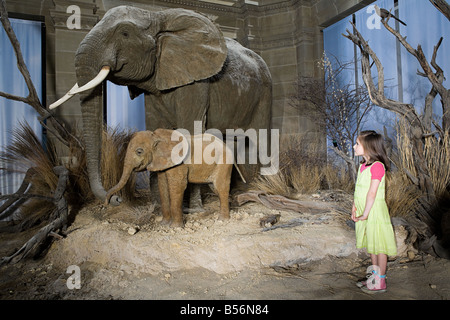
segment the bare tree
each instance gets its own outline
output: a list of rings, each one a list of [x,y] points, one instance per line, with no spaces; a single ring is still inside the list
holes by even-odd
[[[446,16],[449,21],[450,21],[450,7],[445,0],[430,0],[431,3],[445,16]]]
[[[52,196],[48,197],[29,193],[31,181],[36,172],[35,168],[29,168],[21,186],[16,193],[9,195],[0,195],[0,201],[6,200],[0,207],[0,220],[12,214],[15,210],[29,199],[34,198],[38,198],[45,201],[53,202],[55,209],[49,217],[50,222],[42,228],[16,252],[11,256],[0,259],[0,265],[11,262],[17,262],[31,253],[50,236],[61,238],[63,237],[56,232],[59,230],[64,233],[68,220],[68,211],[66,199],[64,197],[68,179],[68,170],[63,166],[58,166],[53,168],[55,175],[58,176],[58,182]],[[69,132],[64,124],[53,116],[41,103],[22,55],[19,42],[12,28],[7,13],[5,0],[1,0],[0,5],[0,20],[13,47],[17,61],[17,66],[23,77],[30,94],[26,97],[22,97],[2,92],[0,92],[0,96],[9,99],[22,102],[28,104],[38,112],[41,125],[54,134],[56,138],[67,146],[77,147],[82,149],[83,147],[79,140]],[[46,124],[44,120],[48,120],[54,130]]]
[[[357,168],[354,159],[354,152],[352,147],[356,140],[357,135],[363,125],[365,116],[370,110],[372,105],[367,92],[362,85],[356,85],[344,78],[347,70],[353,70],[355,61],[343,62],[333,56],[331,60],[325,53],[319,63],[324,72],[325,77],[323,83],[319,83],[315,82],[311,85],[299,84],[295,94],[290,103],[293,107],[297,107],[299,101],[306,100],[312,104],[317,115],[315,122],[326,130],[327,137],[332,143],[330,147],[337,155],[345,161],[353,181],[355,181]]]
[[[371,100],[375,105],[394,112],[409,124],[407,134],[411,142],[411,151],[413,156],[416,175],[409,172],[410,179],[423,192],[420,201],[421,207],[418,211],[419,218],[429,226],[429,238],[440,232],[441,216],[433,209],[437,207],[437,200],[429,169],[429,165],[425,156],[425,139],[435,139],[436,133],[443,137],[450,128],[450,91],[443,86],[444,72],[436,62],[436,57],[443,39],[441,38],[435,47],[430,64],[427,60],[420,45],[414,50],[402,35],[388,24],[390,17],[386,18],[382,18],[381,22],[388,31],[395,36],[405,49],[416,58],[423,70],[418,73],[430,81],[432,88],[426,99],[425,110],[423,114],[419,114],[415,106],[411,104],[389,99],[384,95],[384,69],[379,59],[352,22],[354,32],[347,31],[346,37],[359,47],[362,55],[361,63],[364,82]],[[441,125],[434,120],[432,114],[432,103],[438,94],[441,98],[443,116]],[[377,83],[376,85],[371,70],[373,63],[377,70]],[[448,5],[443,1],[430,1],[434,4],[439,2],[443,7],[448,9]]]
[[[52,115],[49,110],[42,105],[25,62],[20,48],[20,44],[13,30],[7,13],[5,0],[0,0],[0,21],[13,47],[17,61],[17,66],[23,77],[27,86],[29,93],[27,97],[18,96],[3,92],[0,92],[0,96],[8,99],[25,103],[31,106],[40,115],[39,120],[42,126],[46,128],[48,131],[53,133],[57,139],[67,146],[73,141],[80,147],[82,147],[82,145],[77,138],[68,131],[63,123]],[[45,122],[47,119],[54,129],[48,126]]]

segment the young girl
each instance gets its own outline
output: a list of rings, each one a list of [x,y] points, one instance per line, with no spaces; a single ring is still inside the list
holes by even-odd
[[[386,154],[385,148],[382,136],[374,131],[362,131],[358,137],[354,146],[355,156],[363,156],[358,172],[355,188],[354,201],[352,211],[352,220],[355,221],[356,237],[356,244],[357,248],[365,248],[370,255],[373,269],[372,274],[367,281],[363,281],[356,284],[364,291],[369,293],[382,292],[386,292],[386,285],[385,278],[388,255],[397,255],[395,238],[387,206],[385,200],[385,173],[389,168],[389,160]]]

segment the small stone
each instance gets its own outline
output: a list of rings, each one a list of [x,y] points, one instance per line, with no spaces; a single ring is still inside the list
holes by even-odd
[[[137,233],[138,229],[139,228],[133,227],[129,227],[127,231],[129,233],[127,234],[133,235]]]

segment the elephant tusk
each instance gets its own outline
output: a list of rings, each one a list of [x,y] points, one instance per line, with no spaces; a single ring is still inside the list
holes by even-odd
[[[70,91],[78,89],[78,84],[76,83],[72,89],[61,98],[55,102],[50,105],[49,108],[49,109],[53,109],[57,107],[62,104],[74,96],[70,92]]]
[[[108,66],[104,66],[100,71],[97,76],[87,83],[81,87],[79,88],[74,88],[70,90],[68,94],[73,95],[93,88],[100,84],[108,75],[110,71],[110,67]]]
[[[96,77],[80,88],[77,83],[73,86],[74,87],[67,92],[64,96],[49,106],[49,109],[53,109],[57,107],[65,102],[71,98],[76,94],[87,90],[93,88],[99,84],[106,78],[110,71],[110,67],[106,66],[104,66],[101,70]]]

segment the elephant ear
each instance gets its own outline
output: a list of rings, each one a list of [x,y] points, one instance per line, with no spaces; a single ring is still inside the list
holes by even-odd
[[[225,40],[222,33],[219,29],[210,19],[203,15],[193,11],[181,9],[169,9],[161,12],[163,16],[160,33],[158,35],[158,47],[156,67],[156,87],[160,90],[165,90],[189,84],[195,81],[206,79],[220,72],[227,57],[227,49]]]
[[[154,143],[152,160],[147,167],[147,170],[152,171],[160,171],[165,170],[180,164],[185,160],[190,153],[190,147],[187,138],[178,131],[176,130],[158,129],[153,132]]]
[[[144,93],[144,90],[141,89],[136,87],[137,86],[129,85],[128,88],[130,99],[133,100],[137,97],[143,93]]]

